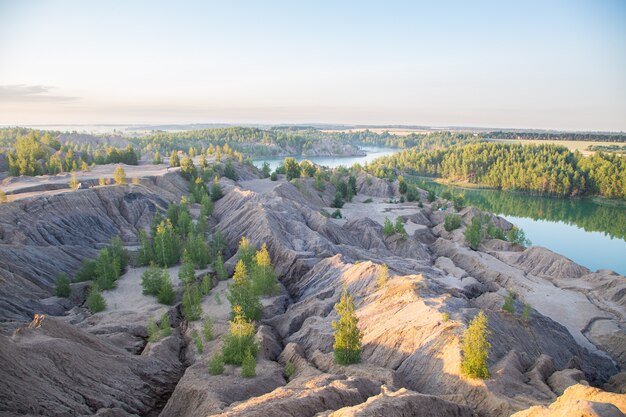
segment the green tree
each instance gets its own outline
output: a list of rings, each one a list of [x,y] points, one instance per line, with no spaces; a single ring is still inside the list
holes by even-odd
[[[191,284],[195,283],[196,279],[195,270],[193,261],[191,257],[187,251],[184,251],[182,259],[182,263],[178,273],[178,276],[181,282],[185,284]]]
[[[475,215],[472,219],[471,225],[467,227],[465,231],[465,238],[471,249],[478,250],[479,247],[484,237],[485,232],[483,227],[483,223],[481,219],[480,215]]]
[[[203,236],[191,233],[188,234],[186,246],[186,251],[189,257],[195,266],[200,269],[205,269],[209,262],[209,248],[204,239]]]
[[[383,228],[383,232],[384,236],[388,237],[393,235],[395,233],[395,229],[393,223],[386,216],[385,219]]]
[[[140,245],[138,256],[138,261],[139,265],[147,265],[151,263],[154,259],[154,253],[152,243],[149,238],[145,230],[141,229],[138,234],[138,238]]]
[[[262,176],[263,178],[267,178],[270,177],[271,173],[271,171],[270,166],[268,162],[263,162],[261,170]]]
[[[333,348],[335,360],[339,365],[345,365],[360,362],[361,346],[361,342],[362,334],[358,327],[358,318],[356,317],[353,299],[345,287],[340,300],[334,307],[339,316],[339,321],[332,321],[332,326],[335,331]]]
[[[394,227],[394,232],[400,234],[405,240],[407,237],[408,236],[401,218],[397,216],[396,221]]]
[[[248,350],[242,362],[241,376],[247,378],[256,377],[256,361],[255,357],[251,354],[250,350]]]
[[[211,197],[214,202],[217,201],[223,197],[223,192],[218,180],[217,176],[216,176],[213,181],[210,194],[211,194]]]
[[[168,267],[176,264],[180,257],[179,237],[177,235],[170,220],[166,219],[159,224],[156,229],[156,233],[154,239],[154,257],[157,263],[162,266]]]
[[[72,174],[71,177],[69,184],[69,187],[74,191],[78,190],[80,186],[80,184],[77,179],[75,174]]]
[[[272,172],[270,176],[270,180],[273,181],[277,181],[278,179],[278,174],[276,172]]]
[[[207,341],[211,341],[213,338],[213,322],[210,317],[205,317],[203,321],[202,330],[204,338]]]
[[[212,215],[214,207],[212,201],[207,194],[203,194],[201,201],[201,215],[207,217]]]
[[[444,223],[444,229],[449,232],[450,232],[460,227],[461,223],[461,219],[459,215],[455,214],[449,214],[445,216]]]
[[[245,316],[251,320],[258,320],[261,316],[262,310],[262,306],[258,297],[254,292],[251,281],[248,276],[247,269],[243,260],[240,259],[236,265],[233,277],[233,282],[228,288],[228,293],[227,297],[232,307],[239,306]],[[233,316],[235,313],[233,309]]]
[[[71,294],[71,290],[70,283],[69,279],[65,273],[59,273],[56,278],[56,282],[54,294],[58,297],[68,298]]]
[[[169,162],[170,167],[176,167],[180,166],[180,159],[178,155],[177,151],[172,151]]]
[[[181,169],[180,172],[183,177],[189,180],[190,179],[196,175],[196,169],[194,165],[193,160],[188,156],[184,156],[182,160],[180,161],[180,165]]]
[[[516,314],[515,313],[515,306],[514,302],[515,298],[515,294],[511,291],[509,290],[502,307],[502,310],[512,315]]]
[[[145,270],[142,274],[141,278],[142,292],[145,295],[150,295],[157,296],[163,284],[163,270],[157,266],[153,262],[149,268]]]
[[[121,185],[125,185],[127,182],[126,175],[125,171],[121,165],[117,165],[117,166],[114,172],[114,179],[116,184]]]
[[[218,254],[213,264],[213,267],[217,276],[218,280],[224,280],[228,278],[228,274],[224,265],[224,263],[222,259],[221,253],[218,253]]]
[[[291,181],[292,179],[299,178],[300,176],[300,167],[295,159],[291,157],[287,157],[289,158],[285,158],[284,163],[286,177],[287,181]]]
[[[107,248],[102,249],[96,262],[95,271],[95,281],[100,289],[109,289],[113,288],[120,273],[120,265],[119,260],[112,256],[111,251]]]
[[[221,375],[224,371],[224,365],[225,363],[223,354],[219,353],[215,353],[209,362],[208,367],[208,371],[210,375]]]
[[[256,250],[249,240],[244,236],[242,236],[239,243],[238,250],[237,254],[238,260],[242,260],[247,268],[250,269],[253,263],[255,255]]]
[[[202,312],[201,304],[202,296],[201,291],[198,285],[193,284],[191,285],[186,285],[183,292],[182,309],[183,314],[185,318],[189,321],[195,321],[200,319]]]
[[[521,315],[521,319],[524,323],[528,323],[529,322],[531,317],[532,311],[530,304],[526,303],[525,303],[523,307],[523,310]]]
[[[341,208],[343,207],[345,203],[342,196],[341,192],[337,191],[339,192],[336,192],[335,196],[331,205],[331,207],[336,208]]]
[[[400,194],[406,194],[408,191],[408,187],[406,182],[402,176],[399,176],[398,178],[399,190]]]
[[[99,289],[97,285],[93,285],[90,290],[87,297],[86,302],[87,307],[92,313],[96,313],[102,311],[106,308],[106,302]]]
[[[256,252],[251,273],[253,290],[256,295],[266,295],[275,294],[279,289],[279,287],[275,272],[271,262],[271,258],[266,244],[263,244],[260,250]]]
[[[229,158],[226,162],[224,169],[224,176],[234,181],[238,181],[239,177],[234,167],[233,168],[232,160]]]
[[[163,161],[158,151],[157,150],[154,154],[153,160],[153,164],[162,164],[163,162]]]
[[[241,307],[237,305],[233,306],[234,317],[230,322],[230,328],[228,334],[224,337],[223,344],[223,356],[225,363],[237,365],[241,365],[245,357],[249,352],[254,358],[258,351],[258,346],[254,339],[255,330],[254,325],[251,320],[247,319]]]
[[[173,288],[170,277],[168,272],[164,269],[162,273],[163,280],[162,281],[161,286],[157,295],[157,299],[159,303],[166,305],[171,305],[175,302],[176,295]]]
[[[491,346],[488,340],[490,333],[488,326],[488,319],[481,310],[472,320],[469,325],[463,336],[462,344],[463,356],[461,364],[461,369],[463,374],[470,377],[475,378],[488,379],[490,375],[487,363]]]

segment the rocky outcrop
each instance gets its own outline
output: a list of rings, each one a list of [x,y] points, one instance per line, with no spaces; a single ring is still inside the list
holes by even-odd
[[[604,392],[599,389],[578,384],[568,387],[565,391],[555,402],[548,406],[536,406],[514,414],[512,417],[622,417],[626,411],[626,396],[617,394]]]
[[[132,355],[95,336],[46,316],[36,316],[31,325],[19,329],[10,337],[0,335],[0,361],[3,365],[0,369],[0,415],[35,415],[56,416],[94,414],[100,409],[118,408],[128,414],[150,415],[164,405],[162,401],[170,395],[183,369],[178,356],[181,346],[180,336],[174,335],[163,340],[146,355]]]
[[[166,209],[168,202],[162,195],[171,195],[178,201],[183,190],[179,174],[173,174],[148,181],[150,185],[115,186],[101,187],[54,195],[22,200],[0,206],[0,321],[18,321],[30,320],[34,313],[58,314],[65,309],[42,303],[41,299],[50,296],[57,275],[62,272],[72,276],[78,270],[83,259],[96,257],[98,250],[118,234],[125,242],[134,243],[139,230],[148,228],[155,211]]]

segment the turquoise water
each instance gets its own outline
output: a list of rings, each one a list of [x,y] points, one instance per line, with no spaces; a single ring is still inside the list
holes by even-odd
[[[626,276],[626,204],[618,205],[609,205],[600,203],[593,199],[565,199],[544,197],[508,191],[467,189],[440,184],[426,180],[426,185],[439,193],[447,189],[453,193],[463,195],[467,205],[498,214],[523,229],[533,245],[543,246],[572,260],[594,271],[600,269],[611,269]],[[364,164],[379,157],[396,153],[398,149],[379,147],[362,147],[368,156],[352,157],[296,157],[298,161],[306,159],[331,168],[341,165],[348,167],[356,163]],[[264,162],[268,162],[272,171],[284,161],[283,157],[258,159],[253,162],[260,168]]]
[[[426,181],[426,185],[440,192],[446,190],[463,196],[467,205],[498,214],[523,229],[533,245],[543,246],[563,255],[593,271],[600,269],[610,269],[626,276],[626,205],[603,204],[589,198],[583,199],[564,199],[535,196],[522,193],[506,191],[467,189]]]
[[[298,161],[309,160],[319,165],[325,166],[329,168],[335,168],[341,165],[349,167],[356,163],[364,164],[364,163],[373,161],[374,159],[392,154],[399,151],[398,149],[382,147],[368,146],[362,146],[361,148],[366,154],[366,156],[334,157],[324,156],[298,156],[294,158]],[[268,162],[270,166],[271,170],[273,170],[284,162],[284,157],[268,157],[253,160],[253,163],[260,168],[264,162]]]

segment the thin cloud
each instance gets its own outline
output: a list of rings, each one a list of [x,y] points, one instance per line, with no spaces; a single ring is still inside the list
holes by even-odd
[[[40,85],[29,85],[22,84],[18,85],[0,85],[0,102],[67,102],[76,100],[79,98],[77,97],[49,94],[55,87]]]

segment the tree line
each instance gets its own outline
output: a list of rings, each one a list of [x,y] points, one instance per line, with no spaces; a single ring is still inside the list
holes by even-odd
[[[477,142],[458,145],[445,149],[425,151],[414,148],[389,156],[378,159],[367,165],[367,171],[380,177],[393,178],[403,171],[410,174],[438,177],[460,182],[484,185],[498,189],[527,191],[535,194],[559,196],[599,195],[611,198],[626,198],[626,160],[618,155],[598,153],[585,158],[580,152],[573,152],[564,147],[552,144],[530,145]]]

